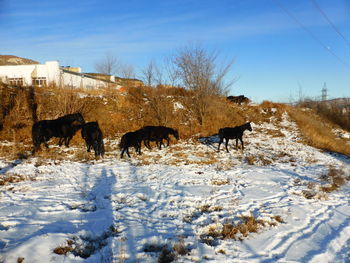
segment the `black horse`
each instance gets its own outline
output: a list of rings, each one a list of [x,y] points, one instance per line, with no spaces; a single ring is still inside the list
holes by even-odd
[[[156,141],[156,143],[159,149],[161,149],[162,144],[164,147],[163,140],[167,140],[167,146],[169,146],[170,142],[170,140],[169,135],[173,135],[178,141],[179,137],[179,134],[177,130],[168,127],[162,126],[145,126],[139,130],[141,134],[142,139],[144,143],[147,148],[151,149],[150,142],[151,141]]]
[[[141,155],[141,144],[143,136],[139,129],[137,131],[125,133],[122,137],[119,145],[121,152],[120,158],[124,158],[123,157],[125,150],[127,154],[130,159],[129,148],[130,147],[134,147],[136,152]]]
[[[33,124],[32,129],[32,135],[33,147],[32,154],[34,154],[39,148],[42,142],[48,148],[47,142],[53,137],[58,137],[60,146],[64,142],[67,147],[69,147],[69,143],[72,138],[76,132],[76,131],[80,129],[85,122],[85,121],[81,113],[76,113],[72,114],[69,114],[58,118],[53,120],[42,120],[37,122]]]
[[[248,98],[243,95],[238,95],[240,96],[228,96],[227,99],[232,102],[235,103],[239,104],[240,106],[243,103],[248,103],[250,102],[249,98]]]
[[[236,139],[236,149],[238,149],[238,138],[241,142],[242,147],[242,151],[244,150],[244,146],[242,138],[243,136],[243,132],[246,130],[252,131],[251,123],[249,122],[245,124],[240,126],[233,127],[229,127],[221,128],[219,131],[219,137],[220,139],[218,147],[218,153],[220,150],[220,146],[224,139],[226,140],[225,145],[227,152],[229,152],[228,147],[227,148],[229,140],[230,139]]]
[[[95,122],[89,122],[84,124],[81,131],[81,135],[84,140],[85,140],[87,147],[87,152],[90,152],[91,148],[93,148],[95,153],[95,157],[99,156],[103,157],[103,156],[105,152],[104,148],[103,135],[101,130],[97,121]]]

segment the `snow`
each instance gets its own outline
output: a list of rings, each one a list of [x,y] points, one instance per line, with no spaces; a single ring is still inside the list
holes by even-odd
[[[223,147],[217,152],[218,138],[214,136],[194,141],[180,141],[160,150],[155,147],[151,150],[143,149],[143,155],[137,156],[133,151],[132,158],[120,159],[116,141],[106,140],[111,149],[104,159],[77,161],[64,148],[50,147],[49,151],[60,151],[66,160],[45,160],[35,157],[24,160],[0,160],[0,178],[12,175],[19,175],[25,180],[0,186],[0,262],[16,262],[21,257],[26,262],[156,262],[166,247],[174,252],[174,262],[350,262],[350,233],[349,184],[331,193],[321,192],[320,187],[328,183],[320,178],[331,167],[344,171],[344,176],[349,176],[350,159],[337,154],[324,152],[301,143],[297,126],[284,114],[281,122],[271,119],[271,123],[253,124],[253,132],[246,131],[244,135],[245,151],[236,150],[231,146],[228,154]],[[212,231],[220,232],[226,224],[239,224],[242,216],[252,216],[267,223],[255,233],[251,233],[246,237],[240,236],[236,239],[224,239],[207,235]],[[53,252],[56,248],[69,246],[75,250],[62,255]],[[173,247],[184,246],[185,253],[175,253]],[[81,147],[73,147],[72,151],[85,151],[82,143]],[[313,193],[311,198],[306,198],[305,191]],[[276,219],[278,215],[282,221]]]

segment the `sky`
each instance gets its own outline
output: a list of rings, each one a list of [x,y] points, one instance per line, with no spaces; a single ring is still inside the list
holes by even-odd
[[[323,87],[327,88],[329,98],[350,97],[350,0],[200,0],[151,0],[147,1],[135,0],[122,1],[102,0],[59,0],[42,1],[34,0],[0,0],[0,55],[14,55],[35,60],[41,63],[50,60],[58,60],[62,66],[80,66],[83,72],[94,72],[96,63],[108,54],[113,54],[121,61],[134,67],[139,78],[143,69],[153,60],[161,66],[165,58],[192,43],[199,43],[208,53],[217,52],[223,64],[231,60],[235,61],[227,77],[235,80],[234,85],[230,88],[229,95],[244,95],[257,102],[268,100],[279,102],[287,102],[303,98],[318,98]]]

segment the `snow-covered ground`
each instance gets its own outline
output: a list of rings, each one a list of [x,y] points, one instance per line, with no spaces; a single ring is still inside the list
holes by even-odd
[[[62,151],[63,160],[47,160],[40,158],[31,158],[24,160],[0,160],[0,178],[15,178],[10,182],[0,184],[0,262],[154,262],[237,262],[350,262],[350,189],[348,183],[333,192],[324,192],[321,188],[328,185],[327,176],[329,170],[337,171],[343,177],[349,177],[350,160],[342,156],[321,151],[301,143],[297,127],[284,114],[282,122],[273,121],[261,125],[253,124],[253,132],[246,131],[244,135],[245,152],[236,151],[230,142],[230,153],[225,152],[223,144],[218,154],[216,137],[202,138],[197,141],[181,141],[161,150],[144,148],[141,156],[119,158],[118,141],[106,141],[108,152],[104,159],[79,161],[73,156],[84,156],[84,145],[69,150],[53,147],[48,151]],[[225,227],[244,225],[244,218],[255,218],[258,232],[239,232],[231,237],[223,235]]]

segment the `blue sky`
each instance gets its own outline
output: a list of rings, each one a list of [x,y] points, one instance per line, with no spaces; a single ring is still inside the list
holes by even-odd
[[[59,0],[42,1],[30,0],[0,0],[0,54],[11,54],[36,60],[43,63],[48,60],[59,60],[61,65],[80,66],[84,72],[94,71],[95,63],[109,53],[113,54],[125,63],[132,64],[139,73],[152,59],[161,64],[164,58],[190,43],[199,43],[210,52],[214,50],[219,52],[222,58],[235,60],[229,77],[238,79],[229,91],[231,95],[243,94],[257,102],[264,100],[283,101],[298,99],[300,95],[314,98],[321,95],[321,90],[325,82],[330,98],[350,96],[350,0],[203,0],[199,1],[189,0],[114,1],[92,0]],[[337,32],[319,10],[324,12],[332,23],[341,34]],[[321,8],[316,8],[315,3]]]

